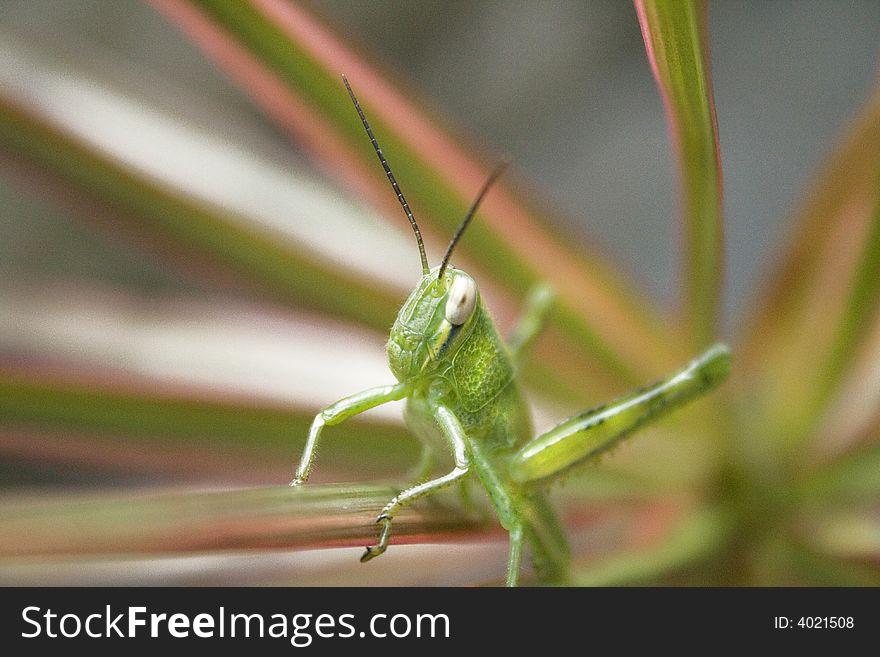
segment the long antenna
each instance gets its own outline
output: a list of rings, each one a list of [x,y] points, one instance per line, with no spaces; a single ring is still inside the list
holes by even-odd
[[[462,222],[451,240],[441,264],[438,275],[438,280],[441,278],[447,266],[453,250],[467,227],[474,216],[476,211],[482,200],[491,186],[510,164],[510,159],[504,158],[499,163],[492,172],[484,184]]]
[[[430,273],[426,254],[420,231],[416,221],[376,139],[365,115],[344,73],[342,77],[345,86],[359,116],[381,164],[414,231],[417,241],[424,276]]]

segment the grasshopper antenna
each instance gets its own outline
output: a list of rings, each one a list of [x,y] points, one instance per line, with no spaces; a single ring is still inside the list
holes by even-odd
[[[491,186],[497,180],[510,164],[510,160],[505,157],[498,164],[487,179],[454,235],[448,247],[440,267],[438,275],[438,281],[442,276],[447,266],[453,250],[467,227],[473,218],[478,207]]]
[[[425,249],[419,228],[406,200],[392,172],[363,111],[344,73],[342,77],[345,86],[381,164],[414,231],[417,241],[424,276],[430,272]]]

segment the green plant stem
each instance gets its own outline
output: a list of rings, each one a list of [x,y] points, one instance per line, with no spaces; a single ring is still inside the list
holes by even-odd
[[[683,204],[684,303],[693,343],[698,349],[711,342],[716,336],[723,265],[722,177],[715,112],[705,34],[706,4],[699,0],[635,0],[650,63],[665,103],[673,143],[678,155]]]

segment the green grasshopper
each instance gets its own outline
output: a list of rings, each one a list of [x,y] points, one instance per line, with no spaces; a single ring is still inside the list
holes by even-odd
[[[380,526],[377,544],[367,547],[360,561],[368,561],[386,551],[395,514],[407,504],[476,475],[488,495],[502,526],[510,533],[506,585],[517,585],[524,542],[529,543],[536,572],[544,582],[565,583],[570,553],[564,532],[542,489],[542,485],[597,455],[646,422],[711,390],[726,378],[730,365],[730,351],[718,343],[670,377],[606,404],[581,412],[533,439],[530,416],[515,376],[528,348],[544,324],[552,304],[552,292],[544,285],[528,294],[524,315],[507,343],[499,336],[473,277],[449,264],[450,256],[488,190],[507,165],[504,161],[488,178],[451,241],[440,266],[430,269],[418,226],[355,95],[343,75],[346,88],[382,166],[416,235],[422,266],[422,278],[401,309],[392,327],[387,345],[390,368],[398,382],[356,393],[326,407],[315,417],[292,486],[301,485],[308,479],[322,430],[376,406],[406,398],[405,417],[408,428],[424,443],[418,483],[400,492],[382,510],[376,521]],[[454,467],[446,474],[430,479],[435,452],[444,449],[452,452]]]

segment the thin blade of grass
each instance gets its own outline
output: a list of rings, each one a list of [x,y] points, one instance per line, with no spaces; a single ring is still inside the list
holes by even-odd
[[[854,233],[861,233],[863,222],[867,222],[876,190],[878,165],[880,161],[880,87],[878,87],[852,122],[840,144],[829,156],[808,189],[808,194],[790,221],[790,238],[782,242],[779,255],[772,259],[774,270],[757,297],[741,337],[743,359],[749,363],[762,362],[768,352],[784,348],[788,334],[795,333],[804,322],[804,315],[810,299],[822,285],[822,276],[837,272],[828,272],[834,259],[826,256],[830,240]],[[842,224],[847,226],[845,231],[837,227]],[[822,316],[812,316],[812,320],[822,319]]]
[[[285,131],[307,139],[306,146],[317,160],[359,189],[370,186],[370,198],[399,214],[372,152],[340,83],[340,73],[346,72],[361,99],[385,151],[398,173],[406,171],[406,194],[425,226],[442,227],[442,234],[449,235],[466,210],[488,170],[450,140],[433,124],[301,9],[292,4],[269,1],[248,4],[206,0],[155,0],[153,4],[177,24],[226,70]],[[642,298],[637,297],[594,253],[587,257],[553,234],[542,218],[501,184],[492,191],[461,249],[479,263],[492,253],[492,267],[479,274],[519,296],[542,276],[552,282],[561,299],[557,320],[573,349],[566,349],[569,362],[578,354],[587,354],[618,377],[631,382],[670,366],[675,345]],[[313,136],[329,134],[330,148]],[[589,371],[589,362],[583,358],[583,371]]]
[[[184,267],[192,267],[193,260],[221,273],[239,285],[242,279],[271,298],[294,304],[301,304],[385,330],[391,317],[395,315],[402,294],[374,280],[367,282],[362,275],[354,276],[302,247],[281,239],[271,230],[252,221],[197,201],[132,169],[88,143],[53,124],[31,108],[18,104],[0,93],[0,148],[14,165],[25,166],[25,177],[62,185],[63,191],[84,194],[92,211],[98,206],[101,215],[109,217],[117,234],[120,225],[136,239],[173,245],[172,253],[184,249]],[[300,217],[300,221],[315,221],[315,217]]]
[[[211,441],[186,440],[175,442],[138,434],[106,433],[94,428],[74,429],[45,423],[12,422],[4,416],[0,430],[0,481],[4,487],[40,484],[55,490],[81,486],[108,485],[131,486],[171,484],[186,486],[214,486],[235,487],[280,484],[290,479],[298,454],[282,455],[279,450],[239,450],[229,446],[223,440]],[[338,463],[321,469],[315,483],[356,480],[359,475],[354,464]],[[375,473],[390,479],[396,472]]]
[[[795,449],[816,435],[818,425],[841,383],[856,364],[853,359],[873,330],[876,321],[880,248],[880,221],[878,213],[878,182],[880,178],[880,89],[876,90],[852,128],[849,137],[823,168],[794,224],[795,235],[745,332],[744,365],[751,393],[749,408],[743,410],[766,435],[775,435],[783,449]]]
[[[816,407],[818,411],[825,405],[840,382],[845,371],[851,363],[856,348],[866,333],[876,315],[880,299],[880,167],[877,168],[877,194],[873,215],[862,248],[862,253],[853,276],[846,304],[839,319],[834,338],[829,350],[823,375],[819,377],[819,386],[816,392]]]
[[[25,370],[7,365],[0,368],[0,426],[48,431],[50,440],[61,440],[60,450],[68,436],[85,449],[90,445],[100,455],[103,443],[108,445],[109,457],[115,453],[124,469],[126,454],[118,448],[124,439],[136,453],[127,456],[151,460],[150,450],[154,448],[162,453],[175,448],[181,457],[212,459],[225,456],[227,464],[235,468],[233,457],[286,460],[291,473],[303,447],[315,411],[277,405],[258,404],[251,400],[208,395],[205,390],[185,392],[151,384],[145,386],[119,376],[68,372],[62,376],[51,370]],[[353,421],[336,428],[322,451],[322,463],[348,469],[366,478],[375,471],[388,473],[390,467],[404,468],[415,460],[418,447],[403,427],[395,424]],[[33,441],[31,455],[39,457],[47,452],[39,442]],[[18,441],[8,447],[18,456],[29,456]],[[91,435],[91,443],[82,444],[80,434]]]
[[[165,454],[170,444],[189,451],[191,459],[212,461],[235,453],[262,458],[286,459],[291,470],[316,412],[331,401],[390,380],[381,337],[318,317],[220,298],[146,297],[98,288],[44,283],[40,286],[0,285],[0,426],[46,428],[59,439],[58,453],[76,456],[74,445],[86,446],[74,436],[68,443],[63,430],[82,435],[99,434],[110,447],[107,451],[125,461],[113,442],[139,444],[138,457],[143,459],[152,447]],[[387,405],[333,431],[325,462],[358,466],[358,457],[369,467],[387,456],[388,463],[402,464],[395,454],[413,455],[416,447],[401,425],[400,405]],[[25,443],[7,435],[7,450],[26,457]],[[33,456],[47,453],[47,441],[32,441]],[[348,445],[346,438],[358,438],[359,446]],[[349,460],[345,452],[361,455]]]
[[[699,0],[635,0],[649,61],[664,101],[672,140],[677,154],[682,191],[684,277],[683,302],[692,341],[697,348],[705,346],[716,336],[723,266],[722,178],[717,127],[708,56],[705,3]]]
[[[0,557],[105,554],[180,554],[193,552],[364,545],[376,538],[375,515],[397,492],[385,486],[342,485],[310,485],[295,490],[286,486],[214,492],[162,493],[106,493],[102,495],[43,497],[33,500],[7,500],[0,502]],[[395,518],[395,540],[406,542],[432,540],[477,529],[480,525],[453,510],[434,504],[417,503],[402,510]]]
[[[880,368],[876,367],[880,359],[880,317],[875,312],[875,319],[862,329],[865,335],[860,338],[838,386],[829,400],[828,408],[815,429],[815,440],[809,446],[810,460],[816,463],[827,463],[848,452],[853,452],[872,444],[880,438]]]
[[[143,387],[170,388],[205,391],[206,396],[224,396],[314,411],[345,395],[395,380],[388,368],[382,335],[320,316],[234,300],[224,296],[181,294],[163,296],[127,293],[98,286],[45,281],[40,284],[0,285],[0,355],[23,364],[67,366],[73,371],[103,371],[143,382]],[[387,420],[399,417],[399,409],[385,404],[370,414]]]

